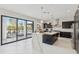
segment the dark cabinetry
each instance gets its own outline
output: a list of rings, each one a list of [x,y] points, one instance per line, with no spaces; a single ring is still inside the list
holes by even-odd
[[[44,23],[43,26],[43,28],[52,28],[52,27],[51,23],[47,24],[48,23]]]
[[[62,37],[71,38],[72,36],[71,37],[71,32],[60,32],[60,37]]]
[[[68,21],[66,22],[62,22],[62,28],[71,28],[73,23],[73,21]]]
[[[58,33],[53,35],[44,34],[43,37],[43,43],[49,44],[52,45],[58,38],[59,33],[58,35]]]

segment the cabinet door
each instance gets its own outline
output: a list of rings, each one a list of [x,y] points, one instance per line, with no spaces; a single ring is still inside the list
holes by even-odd
[[[60,36],[62,37],[71,38],[71,33],[69,32],[60,32]]]

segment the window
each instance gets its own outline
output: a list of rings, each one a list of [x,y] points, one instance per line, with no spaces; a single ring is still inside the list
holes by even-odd
[[[33,27],[33,22],[31,21],[27,21],[27,37],[32,37]]]
[[[26,34],[27,30],[26,32],[27,25],[26,27],[26,21],[21,19],[18,19],[18,40],[25,38],[26,38]]]
[[[14,42],[25,39],[30,38],[32,37],[33,27],[33,22],[29,20],[22,19],[13,17],[7,16],[2,15],[1,18],[1,45],[2,45]]]
[[[5,16],[6,17],[2,17],[2,35],[1,33],[2,37],[2,42],[4,45],[4,43],[16,41],[16,18],[9,17]]]

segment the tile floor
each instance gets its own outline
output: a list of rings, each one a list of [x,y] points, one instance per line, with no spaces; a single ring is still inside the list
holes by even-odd
[[[71,40],[73,39],[67,38],[59,37],[57,41],[52,45],[55,46],[68,49],[73,49],[72,45],[72,41]]]
[[[33,48],[32,50],[32,38],[31,38],[29,39],[28,39],[20,41],[13,43],[1,46],[0,47],[0,54],[32,54],[33,50],[32,52]],[[58,49],[59,48],[64,48],[68,50],[68,48],[70,52],[72,52],[73,49],[72,48],[70,42],[71,41],[66,39],[60,38],[59,39],[53,46],[54,48],[54,46]],[[56,48],[52,49],[55,50],[55,49]],[[60,49],[60,50],[61,50],[62,49]],[[71,50],[71,51],[70,51],[70,50]]]
[[[32,39],[28,39],[24,40],[13,43],[1,46],[0,47],[0,54],[5,54],[3,53],[7,54],[11,53],[12,54],[28,54],[32,53]]]

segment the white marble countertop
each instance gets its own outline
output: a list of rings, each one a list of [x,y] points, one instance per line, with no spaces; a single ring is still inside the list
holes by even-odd
[[[37,35],[41,34],[43,35],[44,34],[53,35],[57,33],[60,33],[58,32],[53,31],[51,32],[45,32],[41,33],[37,32],[32,34],[39,34]]]
[[[60,32],[44,32],[43,34],[53,35],[58,33]]]
[[[73,28],[69,29],[64,29],[66,28],[62,29],[64,28],[54,28],[52,29],[56,31],[67,32],[73,32],[75,30]]]

